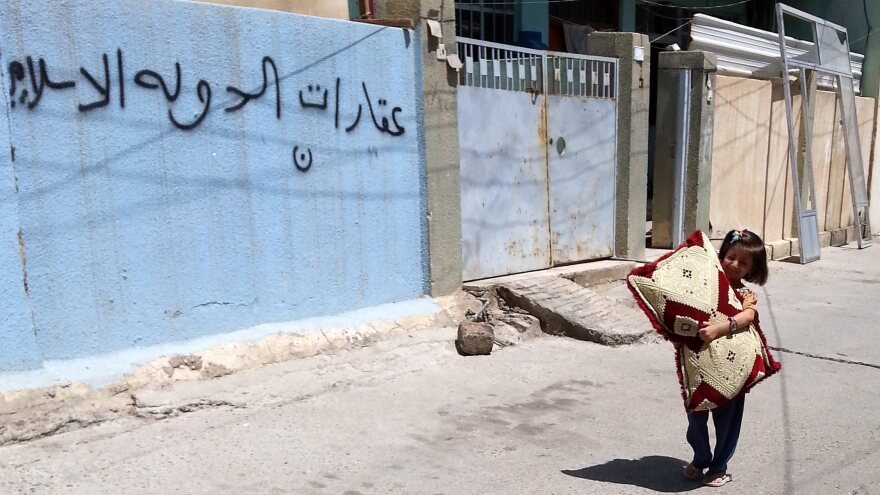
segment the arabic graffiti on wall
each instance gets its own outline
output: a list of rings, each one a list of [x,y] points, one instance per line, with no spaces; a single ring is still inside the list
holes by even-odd
[[[262,325],[325,316],[419,298],[427,288],[424,149],[421,145],[421,55],[417,32],[366,24],[176,0],[0,0],[0,89],[7,120],[0,128],[6,158],[0,177],[0,295],[17,316],[0,322],[0,370],[39,368],[44,361],[78,358],[136,347],[158,346]]]
[[[36,111],[48,90],[61,92],[86,83],[97,99],[75,103],[76,110],[82,113],[95,111],[108,106],[115,100],[121,110],[125,108],[127,83],[148,91],[160,90],[168,105],[167,118],[173,127],[182,131],[193,131],[206,120],[212,108],[213,92],[211,82],[200,78],[192,91],[202,108],[196,117],[188,121],[175,115],[173,106],[182,93],[182,69],[179,61],[174,64],[173,75],[163,74],[152,68],[141,68],[128,80],[122,49],[116,49],[113,64],[107,53],[101,54],[101,65],[98,71],[80,65],[78,79],[63,80],[51,78],[46,59],[40,57],[35,61],[31,55],[9,61],[7,69],[10,107]],[[298,102],[302,110],[325,112],[332,110],[334,129],[342,127],[347,134],[355,131],[361,123],[365,104],[371,123],[377,131],[395,137],[401,136],[407,131],[397,119],[403,109],[399,106],[389,107],[388,99],[372,99],[366,82],[362,82],[356,87],[343,87],[342,79],[338,77],[332,82],[333,97],[326,85],[310,84],[298,91]],[[261,61],[262,81],[257,90],[250,91],[231,85],[224,88],[231,97],[223,105],[224,113],[239,112],[252,101],[263,97],[270,92],[274,100],[275,118],[281,121],[283,93],[278,65],[271,56],[264,56]],[[340,95],[343,90],[361,92],[355,118],[349,123],[340,123]],[[308,172],[314,163],[311,149],[294,144],[291,155],[294,167],[301,172]]]

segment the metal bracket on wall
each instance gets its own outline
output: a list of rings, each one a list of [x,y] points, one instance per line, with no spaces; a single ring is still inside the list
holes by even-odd
[[[812,142],[813,101],[807,87],[807,70],[834,76],[836,92],[841,109],[843,130],[846,138],[846,155],[859,249],[871,245],[871,232],[868,214],[868,202],[855,107],[853,80],[847,32],[846,28],[780,3],[776,6],[780,50],[783,62],[782,77],[785,98],[789,139],[789,153],[795,214],[797,221],[801,264],[817,260],[820,256],[819,233],[815,202],[814,179],[811,160]],[[810,23],[814,40],[807,50],[791,50],[789,44],[794,41],[785,37],[785,15]],[[789,76],[791,71],[796,72],[801,92],[802,120],[806,146],[801,160],[799,160]]]

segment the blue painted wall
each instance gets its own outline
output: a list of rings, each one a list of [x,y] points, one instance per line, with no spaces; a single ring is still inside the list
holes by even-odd
[[[274,12],[168,0],[1,0],[0,9],[0,60],[8,121],[0,137],[15,148],[15,162],[1,146],[3,170],[0,180],[0,285],[5,317],[0,324],[0,370],[31,369],[44,359],[64,359],[228,331],[261,323],[323,315],[417,297],[425,292],[424,175],[418,121],[420,51],[411,31]],[[19,228],[23,239],[28,290],[25,294],[18,238]]]
[[[29,302],[26,296],[24,269],[26,261],[22,259],[19,243],[19,222],[16,173],[11,158],[11,150],[9,146],[9,126],[0,124],[0,155],[5,155],[4,165],[0,170],[0,357],[0,369],[26,369],[38,367],[41,361],[36,342],[35,332],[30,316]]]

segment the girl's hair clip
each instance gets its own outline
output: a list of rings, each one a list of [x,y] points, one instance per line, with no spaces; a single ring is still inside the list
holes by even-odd
[[[732,235],[730,243],[732,244],[741,240],[742,240],[741,233],[740,231],[733,231],[733,235]]]

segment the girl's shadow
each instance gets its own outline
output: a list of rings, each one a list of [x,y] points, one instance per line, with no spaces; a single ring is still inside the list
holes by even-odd
[[[678,493],[690,491],[701,487],[700,481],[690,480],[684,477],[683,467],[688,462],[673,458],[662,456],[648,456],[640,459],[615,459],[606,463],[575,470],[561,470],[564,474],[578,478],[616,484],[637,486],[664,493]]]

